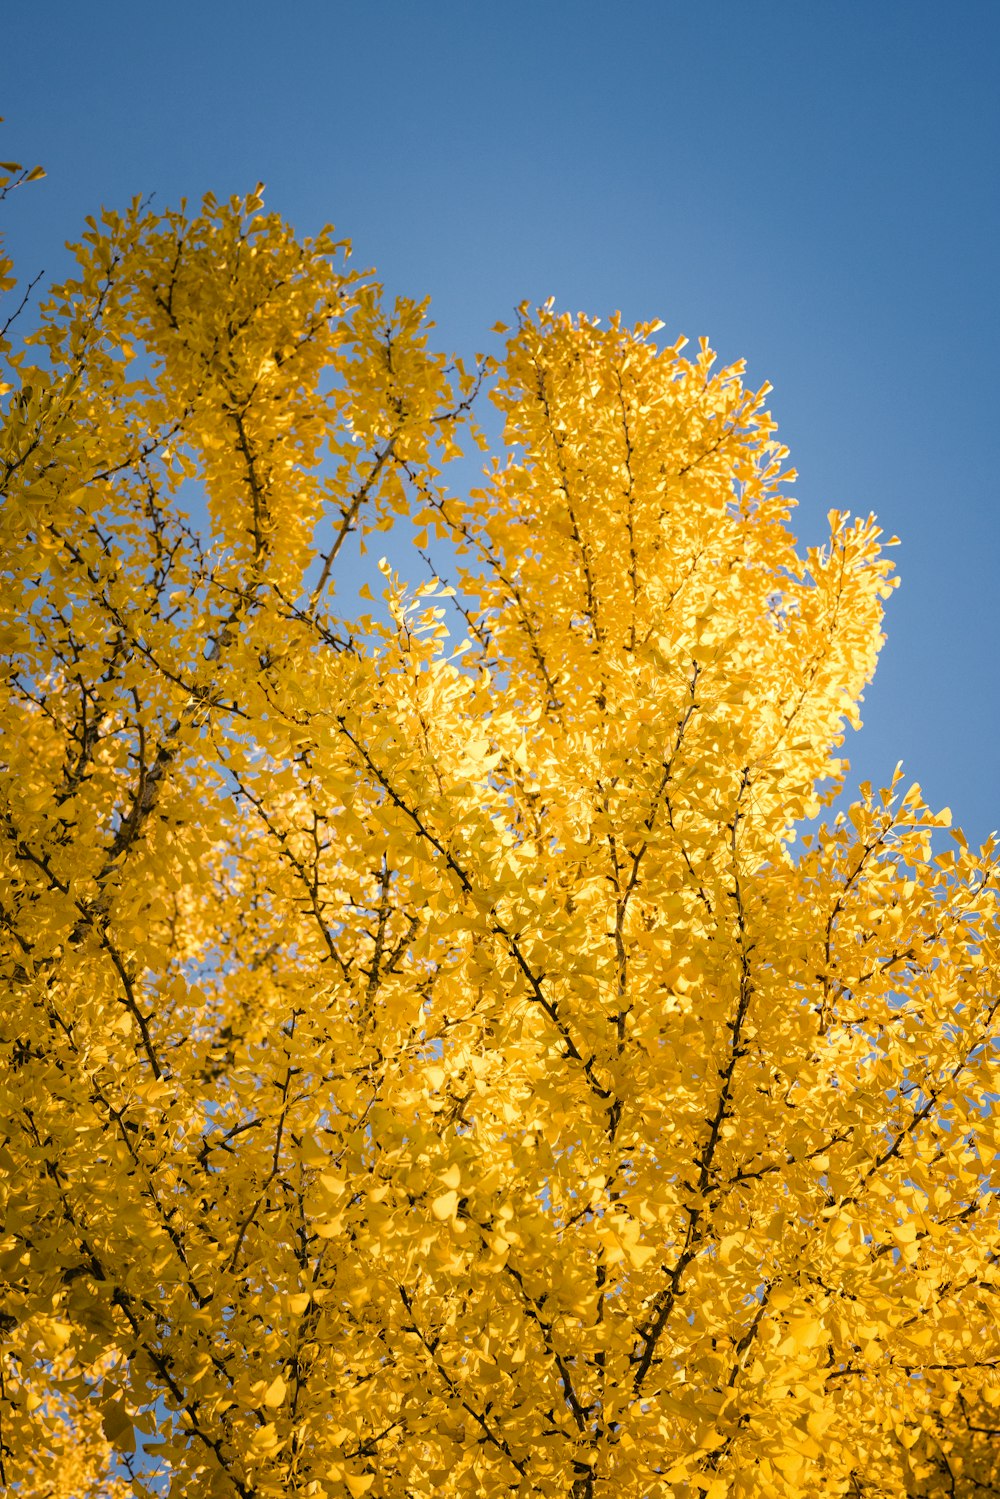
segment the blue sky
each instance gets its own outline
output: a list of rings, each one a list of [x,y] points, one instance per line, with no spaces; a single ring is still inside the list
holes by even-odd
[[[79,234],[86,214],[153,190],[160,204],[267,184],[267,201],[305,233],[330,220],[355,242],[356,263],[376,266],[390,291],[431,296],[441,345],[468,354],[488,343],[487,330],[524,298],[603,315],[619,307],[628,319],[662,316],[668,334],[706,335],[725,359],[746,355],[751,381],[773,383],[772,409],[799,473],[797,528],[803,544],[821,541],[827,508],[872,509],[904,542],[895,555],[904,583],[889,605],[887,646],[864,708],[865,729],[848,743],[853,779],[888,780],[896,760],[978,840],[1000,823],[1000,770],[996,608],[1000,543],[997,394],[1000,113],[995,75],[1000,54],[1000,6],[993,0],[812,0],[595,3],[450,0],[289,0],[285,6],[215,0],[156,6],[110,0],[98,7],[56,0],[7,10],[0,70],[1,156],[44,163],[48,179],[14,198],[3,226],[22,275],[65,270],[62,242]]]

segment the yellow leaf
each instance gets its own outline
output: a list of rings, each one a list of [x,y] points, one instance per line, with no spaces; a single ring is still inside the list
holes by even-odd
[[[136,1451],[136,1441],[132,1419],[124,1403],[118,1399],[108,1399],[100,1404],[101,1420],[105,1435],[110,1443],[119,1451],[127,1453]]]
[[[458,1192],[454,1190],[449,1190],[435,1198],[431,1204],[431,1210],[435,1217],[442,1221],[449,1219],[454,1215],[458,1201]]]
[[[277,1407],[281,1405],[285,1397],[287,1386],[280,1373],[274,1379],[267,1388],[263,1398],[266,1405],[272,1407]]]
[[[742,1245],[745,1237],[744,1233],[736,1233],[725,1236],[719,1243],[718,1250],[718,1257],[721,1263],[727,1264],[735,1257]]]

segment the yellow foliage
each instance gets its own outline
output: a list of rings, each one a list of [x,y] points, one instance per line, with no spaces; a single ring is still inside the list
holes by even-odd
[[[156,216],[140,203],[89,225],[72,279],[52,292],[29,339],[3,345],[0,834],[0,1327],[0,1477],[11,1495],[362,1496],[574,1495],[578,1499],[975,1493],[996,1480],[998,1227],[995,1191],[998,973],[996,849],[932,843],[946,819],[895,778],[805,839],[795,834],[841,784],[839,750],[875,665],[891,576],[875,520],[831,512],[827,543],[801,556],[790,530],[789,476],[763,391],[657,331],[521,308],[501,359],[467,369],[432,350],[424,304],[384,301],[330,231],[300,242],[257,193]],[[385,565],[385,618],[338,612],[334,588],[351,534],[411,523],[456,581],[409,587]],[[482,442],[468,408],[487,381],[506,428],[480,489],[458,499],[442,470],[463,444]]]

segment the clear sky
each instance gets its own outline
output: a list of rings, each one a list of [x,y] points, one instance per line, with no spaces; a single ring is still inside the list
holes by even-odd
[[[598,314],[664,318],[667,336],[705,334],[724,359],[747,356],[750,381],[773,383],[772,408],[800,475],[796,527],[803,544],[821,541],[827,508],[873,511],[904,543],[894,554],[904,582],[889,605],[887,646],[864,708],[865,728],[847,744],[855,779],[888,780],[896,760],[978,840],[1000,824],[1000,712],[997,669],[1000,278],[1000,4],[995,0],[701,0],[533,0],[285,0],[174,0],[173,4],[48,2],[5,8],[0,57],[0,157],[45,164],[48,179],[11,199],[4,228],[22,274],[64,271],[63,241],[79,236],[85,215],[153,190],[160,204],[267,185],[267,201],[305,233],[330,220],[355,242],[356,263],[376,266],[390,290],[431,296],[442,347],[466,353],[488,345],[487,329],[525,298]]]

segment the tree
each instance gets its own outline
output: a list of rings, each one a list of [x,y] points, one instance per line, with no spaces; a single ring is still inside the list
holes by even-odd
[[[996,847],[931,846],[945,822],[899,779],[796,842],[796,827],[831,800],[846,770],[835,754],[874,668],[890,574],[875,521],[831,512],[828,544],[800,558],[789,528],[788,480],[763,391],[655,333],[521,308],[502,360],[450,365],[431,348],[425,307],[383,299],[330,232],[300,242],[254,195],[156,216],[140,203],[87,226],[73,279],[52,292],[23,346],[6,329],[3,409],[2,1094],[2,1477],[11,1495],[327,1496],[770,1496],[1000,1492],[988,1431],[1000,1425],[995,1111],[998,987]],[[458,583],[407,587],[386,567],[386,614],[356,618],[333,594],[347,540],[411,521]],[[503,451],[467,499],[451,493],[445,464],[480,434],[470,408],[485,380],[506,422]]]

